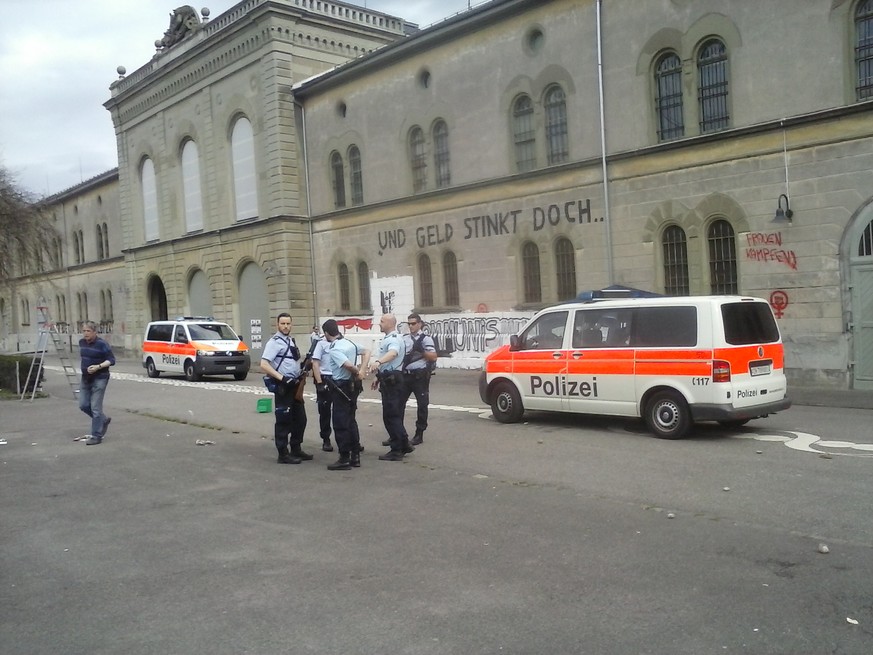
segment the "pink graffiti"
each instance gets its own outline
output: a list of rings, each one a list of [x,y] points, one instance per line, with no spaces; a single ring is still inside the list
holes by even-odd
[[[781,249],[760,247],[754,248],[746,248],[746,256],[748,260],[763,262],[776,262],[786,265],[793,270],[797,270],[797,258],[794,251]]]
[[[782,246],[782,237],[781,232],[767,233],[762,233],[751,233],[747,234],[747,246]]]

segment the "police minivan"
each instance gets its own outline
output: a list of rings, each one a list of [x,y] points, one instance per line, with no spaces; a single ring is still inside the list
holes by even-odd
[[[142,364],[150,378],[156,378],[163,372],[183,375],[190,381],[195,381],[206,375],[230,374],[237,380],[245,380],[250,368],[250,357],[247,346],[228,324],[215,320],[211,317],[197,317],[185,316],[173,320],[155,321],[148,324],[143,344]]]
[[[769,304],[761,298],[730,296],[694,296],[602,300],[553,306],[537,313],[520,333],[486,357],[480,383],[480,395],[499,422],[517,422],[528,409],[643,418],[656,437],[675,440],[687,434],[694,422],[713,421],[734,428],[789,407],[781,336]]]

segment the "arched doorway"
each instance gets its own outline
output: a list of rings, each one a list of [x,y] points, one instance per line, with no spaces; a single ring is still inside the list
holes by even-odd
[[[189,309],[192,316],[213,316],[213,312],[212,291],[206,274],[201,269],[194,272],[189,281],[188,287]]]
[[[844,249],[849,271],[852,349],[852,358],[854,362],[854,380],[853,385],[854,389],[873,390],[873,202],[869,202],[858,213],[847,229]]]
[[[240,325],[234,327],[244,340],[254,351],[251,356],[253,362],[260,360],[260,352],[262,345],[274,332],[274,318],[270,317],[269,312],[268,291],[263,270],[255,262],[248,262],[240,272],[238,281],[240,316]],[[295,319],[294,332],[298,332],[301,328]]]
[[[162,280],[157,276],[151,276],[148,281],[147,286],[147,294],[150,311],[150,321],[165,320],[169,319],[168,314],[166,292]]]

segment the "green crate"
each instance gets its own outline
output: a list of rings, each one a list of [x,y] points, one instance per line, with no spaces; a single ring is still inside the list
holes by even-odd
[[[268,413],[272,412],[272,398],[262,398],[257,400],[257,413]]]

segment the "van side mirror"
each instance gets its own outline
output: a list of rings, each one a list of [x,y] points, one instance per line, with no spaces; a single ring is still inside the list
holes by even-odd
[[[241,335],[238,336],[239,341],[243,342],[243,336]]]
[[[520,337],[516,334],[510,335],[510,351],[517,351],[521,349],[521,342]]]

